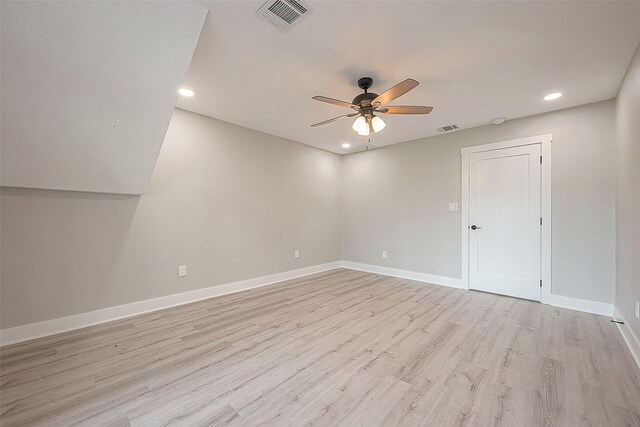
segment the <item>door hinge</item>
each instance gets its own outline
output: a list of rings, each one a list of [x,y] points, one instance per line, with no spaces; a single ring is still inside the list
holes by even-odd
[[[540,224],[542,227],[543,223],[543,219],[544,218],[540,217]]]
[[[544,163],[543,162],[543,159],[541,155],[540,157],[540,164]]]
[[[540,288],[542,288],[542,278],[540,281]]]

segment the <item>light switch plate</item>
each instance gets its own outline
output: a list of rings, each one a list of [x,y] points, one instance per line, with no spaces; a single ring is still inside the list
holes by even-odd
[[[388,259],[388,255],[387,251],[382,251],[382,258],[386,259],[387,257]]]
[[[179,277],[183,277],[187,275],[186,265],[180,265],[178,271],[178,275]]]
[[[452,212],[458,211],[458,203],[449,203],[448,205],[448,209],[451,213]]]

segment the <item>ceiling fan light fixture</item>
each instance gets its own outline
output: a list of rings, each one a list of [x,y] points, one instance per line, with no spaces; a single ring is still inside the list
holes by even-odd
[[[372,127],[374,132],[379,132],[385,128],[386,124],[383,120],[383,119],[377,116],[374,116],[372,120]]]
[[[352,125],[353,130],[360,136],[369,136],[371,132],[381,132],[386,126],[385,120],[375,115],[375,113],[386,114],[398,114],[402,115],[413,114],[429,114],[433,109],[433,107],[423,106],[412,106],[402,105],[390,106],[389,103],[406,93],[415,88],[419,83],[412,79],[406,79],[380,94],[380,95],[367,91],[373,85],[373,79],[369,77],[364,77],[358,80],[358,86],[365,92],[356,96],[352,102],[348,102],[323,96],[313,96],[312,99],[318,101],[342,107],[345,107],[356,111],[316,123],[311,125],[311,127],[316,127],[332,123],[341,118],[358,116],[355,120]]]
[[[363,136],[368,136],[369,134],[369,126],[364,116],[359,116],[353,123],[352,128],[354,131],[358,133],[358,135]]]

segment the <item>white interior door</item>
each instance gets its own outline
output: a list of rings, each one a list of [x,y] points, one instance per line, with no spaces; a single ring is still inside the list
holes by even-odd
[[[541,259],[541,182],[540,145],[536,144],[475,153],[471,153],[469,159],[469,288],[479,290],[540,301]]]

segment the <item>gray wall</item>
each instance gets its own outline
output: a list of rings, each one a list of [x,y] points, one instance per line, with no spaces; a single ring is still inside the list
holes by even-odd
[[[455,278],[461,278],[461,247],[460,212],[448,212],[448,202],[461,202],[461,147],[483,144],[549,133],[553,133],[552,154],[552,244],[553,294],[610,303],[614,297],[615,252],[615,107],[613,100],[583,106],[510,121],[498,126],[490,125],[419,140],[343,157],[342,256],[344,260],[384,266]],[[382,259],[381,250],[388,250],[389,259]]]
[[[614,214],[614,101],[604,102],[425,139],[342,157],[294,142],[176,109],[147,193],[143,197],[104,195],[88,193],[2,188],[0,236],[1,263],[0,326],[5,328],[343,259],[451,277],[461,277],[459,212],[447,212],[447,202],[460,202],[460,147],[553,132],[553,266],[554,294],[612,303],[615,271]],[[637,188],[638,176],[629,151],[627,186],[638,209]],[[177,265],[187,263],[188,277],[177,278]],[[637,142],[637,124],[629,118],[626,123],[636,130],[629,136]],[[637,210],[628,216],[629,227],[636,227]],[[387,261],[380,257],[382,249],[390,252]],[[302,251],[299,259],[292,258],[294,249]],[[636,99],[630,109],[637,112]],[[637,143],[633,149],[637,165]]]
[[[339,226],[340,157],[334,154],[181,110],[176,110],[167,133],[147,194],[141,197],[104,195],[73,192],[1,188],[1,328],[6,328],[122,304],[339,260],[340,251]],[[177,278],[178,264],[187,264],[188,277]],[[293,259],[294,249],[300,249],[300,259]]]
[[[619,91],[617,99],[617,138],[618,142],[616,184],[616,282],[615,303],[636,335],[640,337],[640,321],[635,316],[635,301],[640,300],[640,46],[634,57]]]

